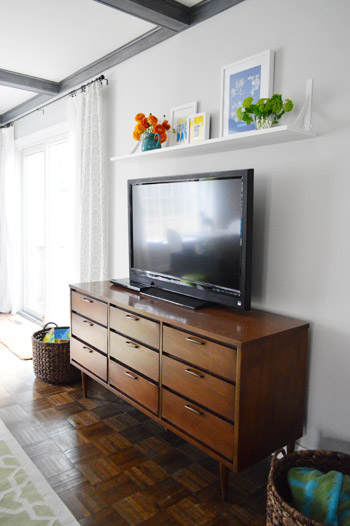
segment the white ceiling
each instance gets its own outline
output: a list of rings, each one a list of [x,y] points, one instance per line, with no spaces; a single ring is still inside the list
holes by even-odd
[[[71,74],[148,31],[155,26],[147,22],[91,0],[0,0],[1,39],[0,68],[58,82]]]
[[[17,89],[0,85],[0,114],[4,113],[14,107],[22,103],[36,95],[32,92],[26,91],[25,90]]]
[[[1,39],[0,52],[0,69],[58,82],[68,77],[79,70],[157,27],[150,23],[92,0],[0,0]],[[38,94],[33,92],[0,85],[0,115]],[[177,0],[182,4],[189,7],[199,4],[202,0]]]
[[[203,0],[176,0],[180,3],[186,6],[191,7],[192,7],[197,4],[201,2]]]

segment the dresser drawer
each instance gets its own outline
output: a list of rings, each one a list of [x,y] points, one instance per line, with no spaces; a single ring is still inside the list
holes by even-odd
[[[234,426],[204,410],[192,403],[164,389],[162,391],[162,417],[177,427],[216,451],[220,454],[228,459],[233,460]]]
[[[166,356],[162,356],[162,384],[168,387],[182,395],[195,401],[230,420],[234,421],[235,397],[235,386],[192,367]]]
[[[179,330],[165,326],[163,330],[163,351],[190,363],[207,370],[234,382],[236,378],[236,350],[210,341],[199,336],[195,336]]]
[[[109,384],[121,391],[140,404],[154,413],[158,415],[158,386],[145,379],[133,372],[111,360],[109,362]]]
[[[83,340],[89,344],[107,354],[107,328],[101,326],[97,324],[90,320],[84,318],[76,314],[72,313],[72,335]]]
[[[75,362],[79,364],[103,380],[107,382],[107,357],[103,355],[79,341],[72,337],[70,343],[70,355],[71,361]]]
[[[135,314],[120,309],[112,306],[110,308],[110,327],[126,336],[136,340],[154,348],[159,349],[159,324]]]
[[[71,304],[72,310],[103,325],[107,326],[107,304],[88,296],[72,291]]]
[[[159,380],[159,353],[120,335],[110,331],[110,356],[130,367],[139,371],[156,382]]]

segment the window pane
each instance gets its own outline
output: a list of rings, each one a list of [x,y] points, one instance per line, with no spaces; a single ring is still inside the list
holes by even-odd
[[[45,190],[44,167],[44,152],[39,152],[25,156],[25,167],[24,218],[24,238],[25,242],[24,247],[24,309],[40,318],[44,316],[44,300],[45,292],[44,288],[45,278]]]
[[[47,247],[48,251],[47,270],[48,268],[46,320],[53,320],[59,324],[69,324],[69,276],[71,260],[70,247],[70,239],[72,224],[71,211],[71,179],[68,142],[66,141],[48,146],[47,153],[48,204],[47,211],[48,233]]]

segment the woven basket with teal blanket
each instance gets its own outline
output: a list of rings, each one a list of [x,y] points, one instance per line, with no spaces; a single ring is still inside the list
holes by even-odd
[[[286,455],[285,450],[280,450],[275,453],[272,462],[268,480],[267,493],[267,526],[323,526],[324,523],[318,522],[306,516],[295,508],[290,488],[288,482],[288,472],[294,468],[312,468],[323,473],[327,473],[332,471],[336,471],[346,475],[350,475],[350,455],[337,452],[317,450],[307,451],[299,451]],[[277,457],[282,453],[282,458]],[[341,521],[338,526],[342,526]]]

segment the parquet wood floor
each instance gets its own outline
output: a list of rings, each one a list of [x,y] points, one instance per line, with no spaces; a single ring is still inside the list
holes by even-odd
[[[266,484],[269,466],[268,459],[239,474],[230,474],[228,502],[221,503],[218,463],[177,436],[169,432],[134,408],[94,382],[89,382],[89,398],[83,398],[80,384],[65,386],[50,385],[34,378],[31,361],[21,361],[0,344],[0,416],[27,453],[82,526],[228,526],[265,525]]]

